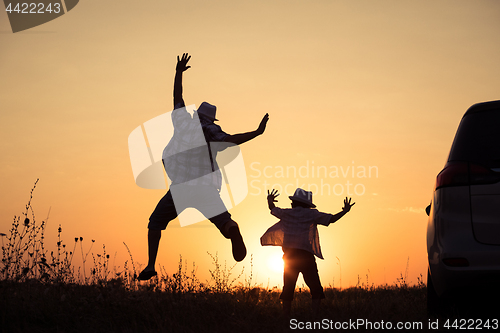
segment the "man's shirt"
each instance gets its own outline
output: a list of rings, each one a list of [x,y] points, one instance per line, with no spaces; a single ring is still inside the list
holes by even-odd
[[[222,180],[221,173],[216,162],[216,153],[210,153],[210,142],[224,141],[228,134],[222,131],[221,127],[209,120],[199,116],[195,111],[192,117],[187,111],[183,104],[178,103],[174,111],[172,111],[172,120],[174,128],[174,133],[172,138],[163,151],[162,159],[167,174],[173,185],[179,184],[196,185],[209,185],[217,187],[220,191]]]

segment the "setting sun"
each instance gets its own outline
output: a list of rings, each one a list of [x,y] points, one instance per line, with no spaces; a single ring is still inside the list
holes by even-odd
[[[284,268],[284,262],[282,256],[282,254],[274,254],[270,256],[269,257],[267,263],[269,269],[274,272],[278,273],[282,273]]]

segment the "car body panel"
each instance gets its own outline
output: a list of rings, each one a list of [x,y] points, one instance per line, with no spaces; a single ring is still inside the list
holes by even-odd
[[[500,245],[500,195],[471,195],[471,215],[474,234],[477,241],[485,244]]]
[[[500,169],[500,100],[472,105],[465,113],[459,126],[449,154],[447,166],[454,163],[468,163],[469,176],[465,185],[462,178],[454,184],[438,187],[434,191],[429,213],[427,232],[427,244],[429,268],[429,276],[432,280],[431,284],[438,297],[449,295],[460,289],[477,287],[481,285],[494,284],[498,285],[500,281],[500,186],[496,174]],[[475,169],[485,173],[476,177]],[[444,179],[455,179],[447,175]]]

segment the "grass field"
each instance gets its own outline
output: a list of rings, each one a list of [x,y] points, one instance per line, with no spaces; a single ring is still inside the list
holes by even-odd
[[[35,280],[23,282],[1,281],[0,288],[1,326],[4,332],[282,332],[292,325],[281,314],[279,299],[279,291],[238,287],[226,292],[176,292],[155,290],[155,282],[148,283],[132,291],[118,283],[109,282],[102,285],[88,285],[57,283],[45,283]],[[293,306],[292,316],[297,322],[317,321],[325,319],[341,322],[363,319],[375,322],[421,322],[426,326],[425,287],[400,288],[392,287],[370,289],[352,288],[341,291],[330,289],[325,290],[326,298],[319,313],[314,315],[310,311],[310,297],[307,291],[297,291]]]
[[[83,250],[83,238],[75,238],[71,247],[60,242],[62,229],[58,230],[58,241],[54,250],[49,252],[44,243],[45,222],[38,223],[32,212],[31,196],[24,213],[14,218],[9,234],[0,234],[2,241],[2,265],[0,269],[0,332],[241,332],[272,332],[295,331],[303,328],[309,331],[331,331],[336,330],[355,331],[387,331],[401,325],[409,331],[437,331],[428,327],[438,319],[440,327],[448,321],[463,318],[464,312],[451,306],[450,311],[437,318],[427,316],[425,282],[419,276],[417,285],[408,285],[406,273],[392,285],[378,286],[363,284],[347,289],[324,288],[326,297],[318,313],[312,313],[310,295],[308,289],[296,288],[291,318],[283,318],[279,299],[280,289],[268,290],[252,283],[252,274],[241,283],[233,268],[219,262],[217,255],[209,254],[212,260],[211,280],[203,282],[196,277],[194,268],[189,271],[187,263],[180,258],[177,273],[169,275],[162,269],[157,277],[145,282],[138,282],[135,278],[138,273],[131,253],[129,258],[119,270],[109,265],[109,257],[104,247],[100,253]],[[83,267],[75,268],[72,262],[76,253],[82,257]]]

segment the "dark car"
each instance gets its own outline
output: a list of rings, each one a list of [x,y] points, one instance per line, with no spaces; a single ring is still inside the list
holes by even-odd
[[[469,291],[479,287],[486,290],[498,289],[500,282],[500,100],[472,105],[464,115],[460,123],[446,163],[442,171],[438,174],[431,204],[426,210],[429,216],[427,232],[428,270],[428,304],[430,309],[435,309],[443,299],[463,294],[465,290]]]

